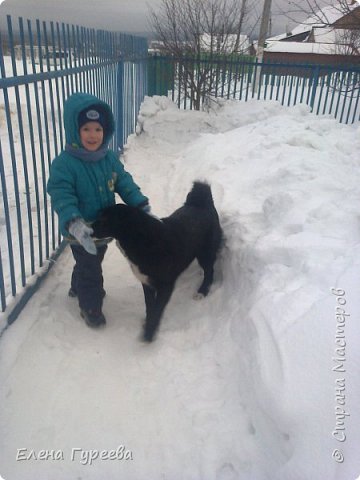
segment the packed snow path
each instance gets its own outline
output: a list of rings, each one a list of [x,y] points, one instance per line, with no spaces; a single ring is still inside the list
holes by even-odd
[[[139,342],[144,311],[143,290],[114,244],[110,245],[104,264],[106,329],[96,331],[87,328],[79,314],[76,300],[66,296],[73,262],[69,249],[62,255],[39,291],[0,341],[0,380],[1,388],[0,435],[0,475],[7,480],[63,479],[90,480],[354,480],[359,472],[359,416],[360,208],[360,132],[357,126],[342,126],[331,119],[314,116],[303,105],[288,109],[274,102],[217,103],[210,113],[178,111],[166,98],[157,97],[144,101],[139,119],[138,134],[131,137],[124,157],[125,165],[150,199],[154,214],[165,217],[182,204],[194,179],[210,181],[226,240],[216,267],[215,282],[209,296],[201,302],[191,299],[202,278],[196,262],[181,276],[167,308],[156,341],[149,345]]]

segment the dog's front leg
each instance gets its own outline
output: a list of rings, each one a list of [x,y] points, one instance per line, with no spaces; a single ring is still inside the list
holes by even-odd
[[[144,328],[144,340],[148,342],[152,341],[157,330],[159,326],[160,320],[166,306],[169,301],[172,294],[174,288],[174,284],[167,284],[161,286],[157,289],[156,294],[155,301],[149,303],[149,308],[147,308],[147,313],[146,320]]]

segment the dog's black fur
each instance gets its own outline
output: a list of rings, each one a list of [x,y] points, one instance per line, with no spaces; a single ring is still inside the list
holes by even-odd
[[[98,220],[92,226],[96,238],[113,237],[117,240],[120,248],[128,259],[149,281],[141,280],[144,292],[146,308],[146,319],[144,329],[144,340],[151,342],[158,328],[162,314],[172,294],[177,278],[191,263],[196,258],[204,271],[204,279],[198,291],[199,295],[206,296],[213,281],[214,263],[221,243],[222,233],[217,212],[215,208],[210,187],[207,183],[195,182],[191,191],[187,196],[185,204],[170,216],[161,220],[154,218],[140,209],[121,204],[114,205],[102,211]]]

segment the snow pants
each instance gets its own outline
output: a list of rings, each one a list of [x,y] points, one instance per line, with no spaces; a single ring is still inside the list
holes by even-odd
[[[71,281],[71,288],[77,295],[79,303],[80,309],[87,311],[97,312],[101,312],[103,301],[103,287],[102,262],[107,249],[107,245],[97,247],[97,255],[89,254],[81,245],[71,245],[71,249],[76,263],[73,270]]]

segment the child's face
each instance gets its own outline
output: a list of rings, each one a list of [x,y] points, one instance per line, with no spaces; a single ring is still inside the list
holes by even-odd
[[[103,142],[104,134],[103,128],[100,123],[95,121],[91,121],[84,124],[79,130],[81,142],[83,146],[86,150],[92,151],[96,151],[101,146]]]

